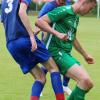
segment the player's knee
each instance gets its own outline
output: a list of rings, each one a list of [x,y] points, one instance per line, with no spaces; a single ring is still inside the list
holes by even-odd
[[[46,83],[46,77],[45,76],[41,76],[36,79],[37,80],[44,84]]]
[[[83,80],[83,84],[85,87],[86,88],[89,90],[93,87],[93,83],[90,78],[84,77]]]
[[[57,66],[53,59],[51,57],[48,59],[49,60],[42,64],[48,69],[49,72],[58,72],[59,71]]]
[[[58,70],[59,72],[58,67],[52,58],[50,58],[50,65],[49,63],[50,68],[49,71],[52,72],[58,72]]]
[[[87,81],[88,87],[89,89],[93,88],[93,83],[89,78]]]

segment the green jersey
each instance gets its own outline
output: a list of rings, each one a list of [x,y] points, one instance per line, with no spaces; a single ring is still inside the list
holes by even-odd
[[[55,36],[50,34],[49,33],[46,39],[45,42],[47,45],[48,49],[52,52],[52,51],[56,53],[58,49],[63,50],[68,53],[72,50],[72,47],[73,43],[76,33],[79,20],[79,16],[74,13],[72,7],[70,6],[60,6],[62,7],[58,7],[56,8],[52,11],[47,14],[49,18],[54,25],[53,28],[61,33],[69,35],[68,36],[68,40],[66,41],[61,40]]]

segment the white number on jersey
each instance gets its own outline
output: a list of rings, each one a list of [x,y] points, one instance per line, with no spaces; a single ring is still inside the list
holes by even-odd
[[[15,0],[7,0],[8,8],[5,8],[5,13],[7,13],[7,14],[11,12],[13,8],[13,1]]]
[[[71,40],[72,40],[72,35],[74,30],[71,28],[70,29],[67,34],[68,35],[68,39]]]

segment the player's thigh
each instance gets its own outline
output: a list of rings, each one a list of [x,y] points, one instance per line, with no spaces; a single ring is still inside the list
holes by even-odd
[[[33,69],[32,68],[30,72],[31,74],[35,79],[40,81],[44,83],[46,79],[45,80],[45,76],[43,72],[39,66],[37,64]]]
[[[79,64],[75,64],[67,71],[66,76],[68,76],[72,78],[77,81],[79,81],[86,78],[86,79],[90,79],[89,75],[88,74],[85,69],[81,66],[77,65]]]
[[[58,71],[58,67],[56,63],[55,62],[51,56],[48,60],[49,61],[47,61],[43,63],[42,64],[49,70],[47,71],[53,72]]]
[[[59,67],[61,74],[65,75],[68,70],[75,64],[79,64],[80,66],[80,63],[73,57],[71,55],[64,52],[61,52],[61,56],[60,54],[57,58],[57,60],[55,60],[55,61]]]

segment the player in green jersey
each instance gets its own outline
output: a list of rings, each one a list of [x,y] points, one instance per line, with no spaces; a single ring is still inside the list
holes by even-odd
[[[96,0],[78,0],[76,3],[71,6],[65,6],[59,7],[50,12],[37,20],[36,25],[41,28],[41,29],[50,33],[54,33],[56,34],[59,32],[63,34],[67,34],[68,36],[68,40],[66,41],[59,40],[56,36],[47,34],[49,35],[48,36],[46,42],[49,50],[52,56],[56,62],[59,67],[61,73],[66,76],[70,77],[76,81],[77,83],[76,87],[75,88],[72,92],[70,96],[69,96],[67,100],[84,100],[85,98],[85,94],[93,87],[93,83],[92,83],[91,79],[83,67],[81,67],[81,64],[72,56],[71,55],[72,46],[74,46],[79,53],[81,53],[87,62],[89,64],[93,64],[94,62],[93,58],[82,48],[77,39],[76,34],[78,24],[79,20],[79,15],[77,14],[83,15],[87,14],[92,8],[96,6]],[[54,29],[52,29],[49,25],[50,23],[54,23]]]

